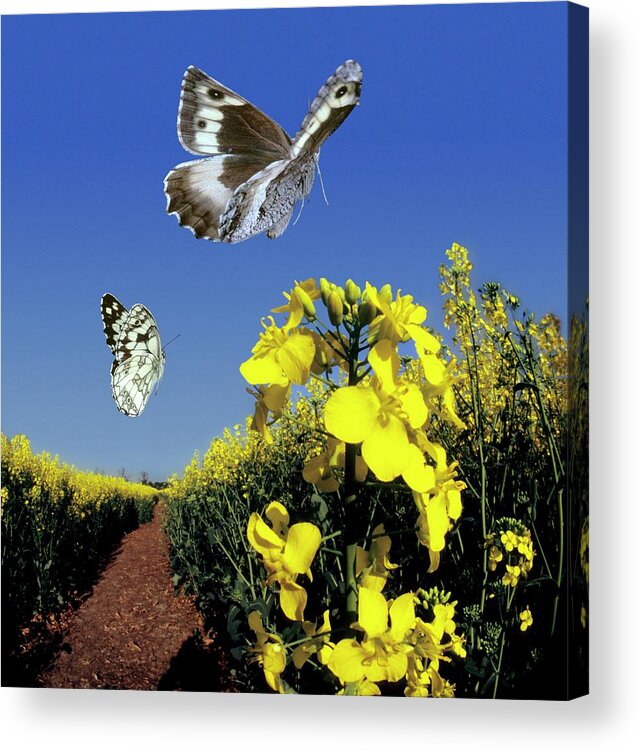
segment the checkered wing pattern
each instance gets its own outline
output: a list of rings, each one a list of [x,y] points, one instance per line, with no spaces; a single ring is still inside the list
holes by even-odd
[[[149,310],[141,304],[136,304],[128,311],[113,295],[104,294],[101,305],[105,336],[114,356],[111,371],[112,394],[118,408],[125,416],[136,417],[142,413],[151,394],[161,379],[165,361],[165,355],[162,349],[157,323]]]

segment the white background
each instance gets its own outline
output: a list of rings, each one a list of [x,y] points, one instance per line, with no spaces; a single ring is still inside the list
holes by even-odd
[[[640,734],[639,616],[640,578],[640,494],[638,478],[638,369],[640,297],[638,285],[640,190],[638,186],[639,83],[640,5],[636,0],[588,0],[582,3],[590,7],[591,137],[591,285],[590,302],[591,324],[591,696],[570,703],[520,702],[464,700],[450,701],[362,698],[329,698],[69,690],[34,690],[2,689],[0,696],[0,733],[6,749],[79,750],[147,749],[156,750],[242,749],[250,745],[256,750],[353,749],[492,750],[621,750],[638,749]],[[0,0],[1,13],[182,9],[237,7],[242,3],[148,1],[44,2]],[[241,4],[250,7],[346,4],[331,2],[308,3],[279,1]]]

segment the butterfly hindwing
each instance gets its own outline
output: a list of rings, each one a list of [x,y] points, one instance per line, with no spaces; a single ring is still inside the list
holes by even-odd
[[[249,158],[233,155],[192,161],[179,165],[170,172],[165,179],[165,192],[168,197],[167,212],[178,215],[180,224],[189,228],[197,238],[205,238],[217,241],[221,240],[219,229],[220,219],[236,189],[262,169],[261,164],[253,161]]]
[[[149,354],[142,353],[133,355],[121,362],[114,361],[111,372],[111,383],[113,397],[119,410],[127,416],[136,417],[141,414],[151,394],[162,376],[163,360]]]
[[[178,216],[180,224],[189,228],[196,237],[232,243],[240,242],[264,231],[272,239],[282,234],[289,223],[296,202],[306,197],[311,190],[320,146],[345,119],[359,100],[363,72],[357,62],[350,60],[339,67],[320,89],[293,142],[280,126],[242,97],[195,67],[188,68],[183,80],[178,118],[178,134],[181,143],[188,151],[210,157],[179,165],[167,175],[164,186],[167,197],[167,211]]]
[[[225,211],[220,220],[220,232],[228,242],[239,242],[263,231],[270,238],[278,237],[286,230],[298,200],[303,199],[311,190],[315,175],[315,162],[311,156],[304,164],[301,159],[294,163],[289,160],[282,160],[272,164],[240,186],[229,201]]]
[[[144,305],[136,304],[128,311],[113,295],[105,294],[102,299],[101,308],[108,344],[114,356],[114,360],[111,367],[111,378],[112,394],[118,409],[126,415],[134,417],[140,415],[155,387],[161,379],[164,367],[165,358],[156,321],[150,311]]]

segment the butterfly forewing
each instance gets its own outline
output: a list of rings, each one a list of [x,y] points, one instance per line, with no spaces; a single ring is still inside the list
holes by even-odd
[[[101,304],[101,309],[103,324],[103,330],[112,353],[116,354],[117,343],[123,324],[128,315],[127,309],[112,295],[107,293],[102,297]]]
[[[289,223],[296,202],[307,196],[312,188],[316,161],[321,144],[343,121],[359,101],[362,78],[361,67],[354,61],[347,61],[336,70],[319,91],[293,143],[280,126],[242,97],[194,67],[187,68],[183,81],[178,119],[178,136],[184,148],[195,154],[209,155],[209,159],[193,161],[179,165],[167,175],[164,186],[167,197],[167,211],[178,216],[180,224],[189,228],[196,237],[232,243],[239,242],[262,232],[272,239],[282,234]]]
[[[280,126],[248,101],[210,77],[196,67],[191,66],[187,70],[183,79],[178,120],[178,136],[184,148],[196,154],[212,155],[225,154],[238,154],[244,157],[253,156],[263,167],[275,160],[290,156],[291,140]]]
[[[107,294],[103,296],[101,306],[107,342],[114,355],[114,360],[111,367],[111,378],[112,394],[119,410],[130,417],[138,416],[143,410],[151,394],[162,376],[165,358],[156,321],[150,311],[144,305],[136,304],[128,311],[113,295]]]
[[[116,345],[116,358],[121,361],[135,354],[149,353],[158,359],[161,354],[161,350],[159,334],[156,322],[150,311],[144,306],[136,303],[129,311],[120,331]]]
[[[340,66],[321,88],[312,103],[294,140],[293,147],[293,152],[296,156],[304,150],[317,153],[322,143],[339,127],[359,101],[362,83],[362,69],[357,62],[350,60]]]

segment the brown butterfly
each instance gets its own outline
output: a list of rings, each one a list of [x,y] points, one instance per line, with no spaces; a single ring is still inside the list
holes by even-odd
[[[165,178],[164,189],[168,199],[167,212],[178,216],[180,224],[189,228],[197,238],[236,243],[263,232],[270,238],[276,238],[284,232],[290,222],[296,202],[306,197],[312,189],[320,146],[339,126],[358,103],[362,84],[362,70],[357,62],[350,60],[342,64],[320,89],[295,138],[291,139],[282,127],[246,100],[193,66],[188,68],[183,79],[178,118],[179,141],[188,152],[210,157],[177,165]]]

